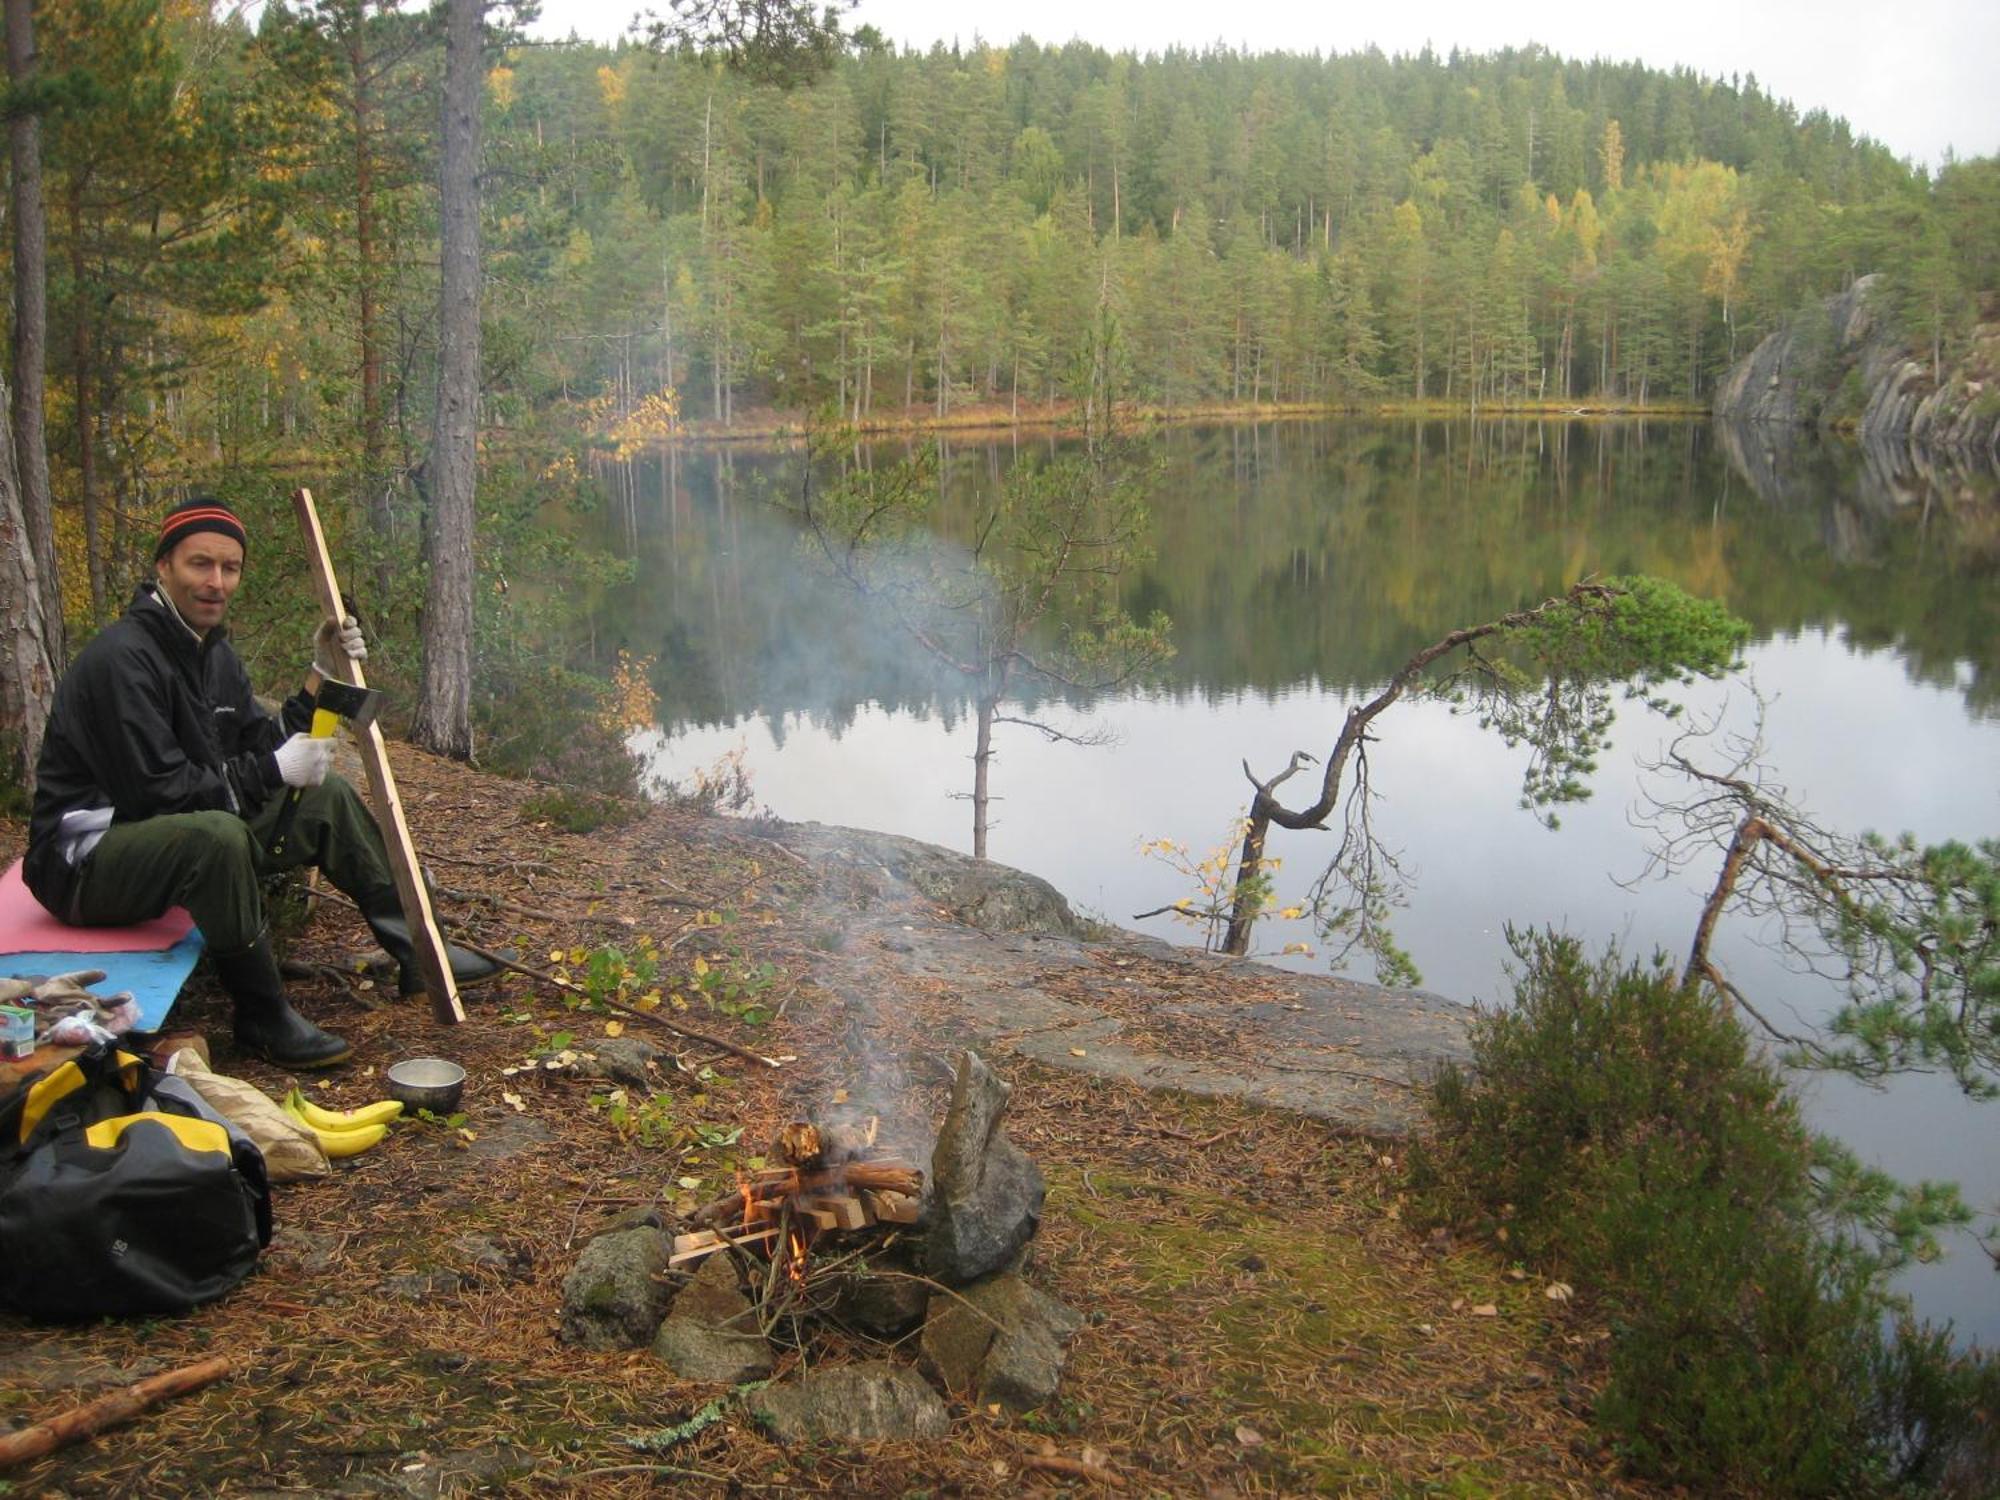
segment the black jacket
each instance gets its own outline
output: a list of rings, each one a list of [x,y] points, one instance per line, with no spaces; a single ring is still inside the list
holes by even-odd
[[[110,807],[114,822],[131,822],[163,814],[217,809],[252,818],[282,783],[273,752],[288,735],[308,727],[312,700],[302,691],[284,704],[280,719],[271,717],[255,702],[247,674],[221,626],[200,640],[162,603],[151,583],[140,586],[125,614],[81,650],[58,685],[40,752],[24,879],[41,903],[58,918],[69,918],[75,873],[60,851],[59,821],[72,810]]]

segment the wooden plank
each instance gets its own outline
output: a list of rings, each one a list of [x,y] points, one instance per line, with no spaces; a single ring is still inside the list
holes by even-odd
[[[670,1253],[668,1263],[670,1267],[692,1260],[705,1258],[730,1245],[747,1246],[775,1237],[779,1231],[774,1227],[737,1234],[719,1235],[717,1243],[706,1246],[698,1246]]]
[[[888,1190],[876,1190],[874,1194],[873,1210],[880,1221],[901,1224],[915,1224],[920,1217],[921,1205],[919,1200],[908,1195]]]
[[[438,1023],[448,1025],[462,1023],[465,1015],[421,874],[379,724],[371,722],[357,739],[413,948]],[[309,489],[301,487],[293,497],[324,614],[338,620],[347,613]],[[365,675],[359,662],[348,663],[350,679],[356,686],[366,687]]]
[[[818,1201],[835,1219],[839,1230],[852,1231],[867,1227],[869,1218],[860,1201],[851,1194],[828,1195]]]
[[[795,1217],[810,1222],[817,1232],[830,1232],[841,1227],[839,1217],[828,1200],[800,1200],[794,1204],[793,1210]]]

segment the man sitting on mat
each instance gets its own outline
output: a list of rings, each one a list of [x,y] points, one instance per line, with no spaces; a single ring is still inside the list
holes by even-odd
[[[247,538],[240,518],[219,500],[200,498],[178,505],[163,518],[155,552],[155,580],[141,585],[125,613],[83,648],[58,685],[40,754],[24,880],[48,912],[71,926],[118,926],[154,918],[173,906],[185,906],[201,930],[220,982],[233,1001],[236,1046],[285,1067],[319,1069],[346,1059],[352,1048],[297,1014],[285,995],[266,926],[261,881],[276,871],[314,865],[357,904],[379,943],[398,962],[401,993],[415,993],[422,983],[379,828],[354,789],[331,769],[335,740],[305,734],[322,677],[349,678],[348,662],[367,658],[362,633],[353,617],[321,622],[304,686],[274,719],[260,708],[222,621],[242,577]],[[493,976],[496,966],[454,947],[449,956],[460,985]],[[301,790],[295,821],[279,856],[268,853],[288,788]]]

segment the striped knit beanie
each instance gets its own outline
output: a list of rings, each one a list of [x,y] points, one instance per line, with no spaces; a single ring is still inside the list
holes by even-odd
[[[240,518],[221,501],[211,497],[196,497],[177,505],[162,520],[154,556],[156,562],[167,556],[182,539],[198,532],[215,532],[232,538],[247,549],[247,537]]]

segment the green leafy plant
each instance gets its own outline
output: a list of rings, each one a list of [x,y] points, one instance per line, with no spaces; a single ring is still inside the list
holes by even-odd
[[[663,1148],[679,1145],[684,1132],[675,1114],[675,1101],[670,1094],[660,1093],[635,1101],[626,1089],[621,1088],[589,1097],[590,1107],[601,1112],[622,1137],[648,1147]]]
[[[1165,864],[1192,887],[1193,894],[1179,898],[1167,907],[1141,916],[1170,914],[1176,921],[1202,929],[1205,947],[1213,951],[1219,944],[1235,907],[1242,906],[1260,916],[1271,915],[1290,922],[1306,915],[1303,907],[1288,907],[1272,913],[1275,902],[1275,872],[1282,867],[1282,859],[1268,858],[1239,884],[1229,879],[1230,855],[1247,830],[1247,819],[1238,818],[1220,843],[1198,859],[1188,845],[1170,838],[1151,839],[1140,846],[1141,854]],[[1285,954],[1312,952],[1304,942],[1286,943]]]
[[[739,959],[723,964],[712,964],[706,957],[696,957],[687,983],[711,1010],[752,1027],[768,1024],[775,1015],[763,998],[776,978],[776,967],[768,961],[746,962]]]
[[[608,944],[591,949],[551,950],[549,956],[555,977],[584,991],[581,996],[565,990],[569,1004],[582,1008],[609,1010],[611,1002],[648,1011],[661,1002],[655,983],[659,969],[658,949],[649,935],[640,935],[630,949]],[[573,1040],[565,1033],[564,1046]]]

